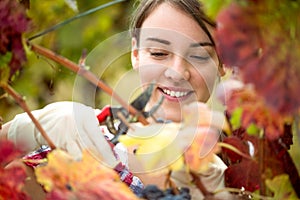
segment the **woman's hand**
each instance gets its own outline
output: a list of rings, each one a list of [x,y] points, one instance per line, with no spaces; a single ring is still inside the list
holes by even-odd
[[[48,105],[42,109],[33,111],[32,113],[40,123],[52,141],[57,147],[65,150],[76,159],[80,159],[82,155],[82,149],[88,149],[103,162],[113,168],[118,163],[109,145],[100,129],[94,109],[79,103],[73,102],[57,102]],[[29,152],[47,143],[26,113],[21,113],[23,114],[16,115],[9,125],[7,134],[7,138],[12,141],[25,151]]]

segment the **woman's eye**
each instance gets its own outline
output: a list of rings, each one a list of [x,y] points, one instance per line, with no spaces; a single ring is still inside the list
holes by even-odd
[[[158,57],[168,55],[166,53],[158,52],[151,52],[151,56],[153,56]]]
[[[196,55],[192,55],[189,57],[197,60],[200,61],[206,61],[211,57],[206,55],[204,56]]]
[[[168,56],[168,52],[163,50],[153,50],[151,51],[150,49],[149,53],[150,51],[150,56],[157,58],[161,58],[167,56]]]

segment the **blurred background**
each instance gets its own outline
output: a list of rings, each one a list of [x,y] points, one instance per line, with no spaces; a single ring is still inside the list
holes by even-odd
[[[136,73],[132,69],[130,59],[130,38],[128,34],[130,18],[134,7],[135,0],[126,0],[88,15],[75,20],[63,26],[56,30],[30,41],[48,49],[76,63],[78,63],[83,52],[87,52],[87,57],[86,64],[90,71],[112,88],[125,100],[133,97],[138,90],[139,80]],[[93,107],[101,109],[104,105],[114,103],[111,97],[99,89],[70,70],[48,59],[38,55],[27,48],[27,61],[22,69],[12,81],[11,84],[16,91],[23,96],[31,110],[39,109],[50,103],[58,101],[77,101],[82,102]],[[26,14],[31,18],[32,22],[30,30],[24,36],[24,40],[33,36],[53,26],[84,12],[112,1],[113,0],[46,0],[42,1],[34,0],[19,0],[30,3]],[[12,119],[17,114],[24,111],[17,105],[14,99],[6,95],[4,91],[0,87],[0,117],[2,117],[4,123]],[[299,135],[295,134],[293,141],[295,145],[291,147],[290,152],[295,161],[298,171],[300,170],[300,154]]]
[[[88,53],[87,62],[89,69],[110,86],[114,88],[122,76],[127,73],[131,69],[129,48],[130,40],[122,35],[127,35],[131,13],[134,5],[134,1],[128,0],[116,4],[75,20],[53,31],[31,41],[33,43],[49,49],[63,56],[77,64],[84,50]],[[24,97],[30,109],[32,110],[40,108],[51,102],[68,100],[83,101],[87,104],[100,108],[111,100],[109,96],[97,89],[87,81],[81,80],[74,72],[46,58],[42,57],[27,49],[27,61],[24,67],[16,77],[12,80],[12,87]],[[78,14],[106,3],[112,0],[48,0],[42,1],[34,0],[29,1],[28,15],[32,21],[31,29],[24,35],[24,39],[29,38],[42,31],[66,20]],[[15,102],[12,98],[7,96],[1,88],[0,90],[0,115],[5,123],[10,120],[17,114],[23,111]],[[94,95],[89,100],[84,99],[87,95],[88,90]],[[122,83],[122,91],[126,88],[126,84]],[[74,90],[81,90],[74,95]],[[93,66],[89,65],[90,62]]]

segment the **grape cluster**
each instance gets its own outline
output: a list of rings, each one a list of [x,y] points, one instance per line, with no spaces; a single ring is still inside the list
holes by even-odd
[[[147,185],[142,191],[139,197],[143,199],[150,200],[191,200],[191,197],[189,188],[184,188],[186,187],[180,188],[178,191],[180,192],[177,194],[175,194],[172,188],[169,188],[165,190],[162,190],[155,185]]]

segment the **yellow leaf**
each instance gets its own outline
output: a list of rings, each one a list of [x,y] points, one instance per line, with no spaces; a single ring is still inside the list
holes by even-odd
[[[153,170],[169,167],[174,163],[176,163],[176,167],[180,165],[178,160],[182,155],[184,148],[183,144],[179,137],[181,124],[177,123],[169,123],[167,124],[152,124],[144,127],[140,126],[134,127],[134,130],[131,130],[125,135],[120,136],[119,141],[123,144],[128,147],[134,146],[137,147],[136,154],[137,158],[141,161],[146,171]]]
[[[81,161],[77,161],[64,151],[57,148],[48,154],[48,161],[47,165],[35,168],[35,172],[37,177],[37,181],[42,184],[47,192],[50,192],[59,190],[61,194],[75,196],[79,199],[83,199],[89,197],[93,197],[109,199],[138,199],[131,191],[126,184],[121,181],[118,174],[112,169],[105,166],[100,162],[94,158],[90,151],[85,150]]]

